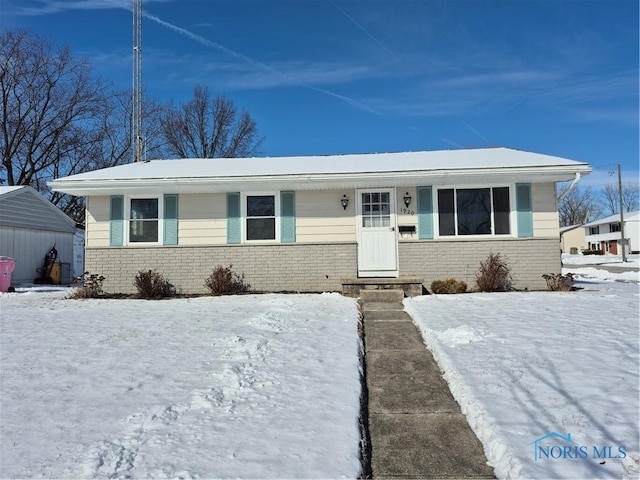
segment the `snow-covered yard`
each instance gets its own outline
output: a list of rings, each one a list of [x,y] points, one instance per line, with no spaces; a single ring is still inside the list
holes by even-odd
[[[421,330],[427,345],[443,370],[453,394],[482,443],[498,478],[574,479],[597,478],[638,478],[639,426],[639,328],[640,296],[637,271],[620,274],[628,283],[599,280],[612,277],[611,273],[589,268],[586,273],[595,278],[581,279],[578,284],[585,289],[578,292],[543,292],[423,296],[405,300],[405,307]],[[566,437],[570,433],[571,441],[563,441],[553,433]],[[553,436],[534,444],[549,433]]]
[[[356,478],[359,472],[359,413],[358,316],[355,301],[336,295],[269,295],[153,301],[133,300],[64,300],[65,291],[44,288],[21,288],[17,293],[0,295],[0,478],[103,478]],[[499,478],[638,478],[639,426],[639,325],[640,297],[638,272],[612,273],[586,266],[578,270],[582,292],[534,292],[499,294],[434,295],[405,300],[405,306],[421,329],[465,415],[482,442]],[[554,437],[534,443],[547,434],[571,435],[570,443]],[[550,456],[534,459],[536,445]]]
[[[359,472],[359,338],[357,332],[358,313],[355,301],[335,294],[311,295],[271,295],[153,301],[135,300],[64,300],[65,291],[29,288],[0,296],[1,335],[0,442],[0,478],[321,478],[356,477]]]

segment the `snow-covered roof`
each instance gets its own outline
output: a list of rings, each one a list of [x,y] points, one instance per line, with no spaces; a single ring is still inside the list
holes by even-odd
[[[611,223],[615,223],[620,221],[620,214],[618,213],[613,215],[593,221],[582,226],[587,227],[605,224]],[[623,217],[624,221],[636,221],[640,220],[640,211],[635,211],[631,212],[627,212],[623,213]]]
[[[273,189],[293,188],[297,189],[358,188],[381,186],[414,186],[435,183],[475,183],[481,176],[485,182],[488,176],[505,182],[528,181],[564,181],[573,179],[576,173],[586,174],[592,171],[587,164],[558,157],[504,148],[478,149],[347,155],[282,157],[215,159],[192,159],[158,160],[127,164],[57,179],[49,183],[53,190],[79,195],[95,195],[126,191],[166,191],[166,187],[171,186],[174,192],[238,191],[252,188]]]

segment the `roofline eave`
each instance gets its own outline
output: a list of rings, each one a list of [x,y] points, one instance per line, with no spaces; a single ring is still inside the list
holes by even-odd
[[[108,195],[130,193],[220,193],[242,191],[277,190],[323,190],[384,187],[412,187],[430,185],[470,185],[527,182],[531,183],[568,181],[574,179],[576,172],[586,176],[592,169],[586,164],[566,166],[510,167],[469,169],[347,173],[315,174],[262,175],[250,176],[147,178],[80,180],[72,180],[58,179],[48,183],[53,191],[79,196]]]

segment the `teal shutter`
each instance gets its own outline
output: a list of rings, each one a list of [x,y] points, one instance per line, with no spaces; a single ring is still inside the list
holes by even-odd
[[[295,242],[296,238],[295,207],[295,192],[291,191],[284,192],[281,192],[281,242]]]
[[[163,239],[163,244],[168,245],[178,245],[178,195],[174,194],[164,195],[164,209],[163,222],[164,226]]]
[[[516,199],[517,221],[517,231],[518,237],[533,237],[533,232],[532,202],[531,200],[531,184],[516,184]]]
[[[110,239],[109,244],[112,246],[123,246],[124,230],[124,196],[110,196]]]
[[[240,193],[234,193],[227,193],[227,244],[237,244],[241,243],[241,222]]]
[[[417,190],[418,218],[418,239],[430,239],[434,238],[433,225],[433,213],[432,190],[432,186],[428,186],[424,187],[418,187]]]

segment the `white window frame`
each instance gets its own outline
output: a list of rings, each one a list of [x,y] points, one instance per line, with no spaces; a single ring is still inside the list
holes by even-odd
[[[241,195],[241,216],[242,220],[241,225],[242,243],[255,244],[269,244],[280,243],[281,239],[281,206],[280,191],[256,191],[254,192],[243,192]],[[275,239],[247,240],[247,218],[259,218],[257,217],[247,217],[247,197],[251,197],[254,196],[274,196],[275,214]],[[262,217],[265,218],[272,218],[270,217]]]
[[[498,238],[517,238],[517,222],[516,199],[516,184],[510,184],[471,185],[462,185],[433,186],[432,194],[434,238],[445,239],[475,239]],[[491,213],[491,234],[458,235],[457,200],[457,196],[456,191],[460,189],[490,189]],[[510,232],[507,234],[495,234],[495,222],[493,206],[493,188],[509,188],[509,228]],[[454,189],[454,223],[455,235],[440,235],[439,224],[440,210],[439,212],[438,193],[441,190],[450,190]]]
[[[164,221],[164,208],[163,195],[131,195],[129,196],[125,196],[125,211],[124,213],[125,227],[124,237],[126,246],[139,246],[160,245],[163,243]],[[137,199],[156,199],[158,202],[158,239],[154,242],[132,242],[130,239],[131,217],[131,201]]]

